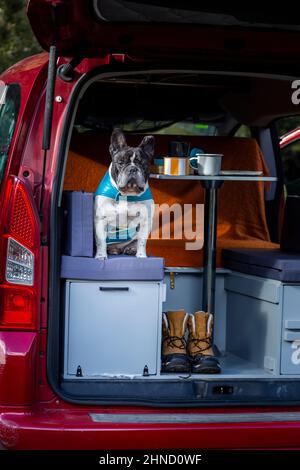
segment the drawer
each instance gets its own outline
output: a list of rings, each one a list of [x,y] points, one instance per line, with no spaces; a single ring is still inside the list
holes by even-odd
[[[298,285],[290,286],[292,285],[284,285],[283,302],[283,315],[282,338],[281,363],[281,374],[300,374],[300,307],[299,309],[300,301],[300,286]]]
[[[232,292],[264,301],[276,304],[279,304],[280,300],[281,290],[282,286],[280,281],[255,277],[238,273],[231,273],[226,277],[225,284],[225,289],[230,292]]]
[[[75,376],[79,365],[82,370],[83,377],[96,377],[102,375],[115,376],[142,375],[146,365],[150,374],[157,374],[157,360],[158,338],[161,327],[161,282],[128,282],[122,281],[120,282],[68,282],[67,297],[65,370],[67,371],[67,376]]]
[[[291,320],[300,322],[300,285],[284,285],[283,290],[283,320]]]
[[[295,332],[285,332],[284,337],[282,343],[281,366],[281,374],[291,374],[300,375],[300,339],[294,339],[295,337],[298,338],[300,337],[300,331],[295,334]]]

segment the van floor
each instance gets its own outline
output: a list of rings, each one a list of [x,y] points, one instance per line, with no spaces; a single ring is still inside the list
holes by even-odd
[[[221,369],[221,374],[198,374],[182,373],[178,374],[172,373],[162,373],[155,376],[149,375],[149,377],[143,377],[142,380],[153,380],[160,379],[171,380],[182,379],[186,380],[193,379],[213,380],[220,379],[261,379],[277,379],[281,377],[263,369],[253,363],[243,359],[229,352],[224,352],[219,358]],[[127,378],[133,379],[134,381],[135,377],[123,375],[117,376],[110,375],[95,375],[92,377],[78,377],[70,378],[68,379],[77,381],[84,380],[107,380],[118,379],[123,380]],[[295,379],[299,379],[299,376],[291,375],[287,378]],[[136,379],[140,380],[142,378],[137,376]]]
[[[276,378],[272,373],[267,371],[262,368],[258,368],[258,366],[253,363],[243,359],[233,354],[227,352],[223,354],[218,358],[221,366],[221,374],[186,374],[186,377],[191,377],[192,379],[201,378],[206,380],[210,378],[215,379],[219,378],[224,379],[231,379],[256,378],[254,379],[263,378]],[[160,378],[169,378],[174,377],[174,374],[161,374]],[[184,378],[184,373],[180,375]],[[178,373],[176,376],[178,377]]]

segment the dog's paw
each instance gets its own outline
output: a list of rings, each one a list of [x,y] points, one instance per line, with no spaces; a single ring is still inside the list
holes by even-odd
[[[103,254],[99,253],[100,254],[96,254],[95,259],[100,260],[98,261],[103,261],[107,259],[107,254]]]
[[[145,252],[137,252],[136,255],[136,257],[141,258],[147,258],[147,256]]]

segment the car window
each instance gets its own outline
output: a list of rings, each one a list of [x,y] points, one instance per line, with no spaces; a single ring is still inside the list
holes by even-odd
[[[119,122],[110,123],[110,128],[115,127],[121,128],[124,133],[136,133],[147,134],[147,133],[164,135],[191,136],[213,136],[218,135],[218,129],[216,125],[210,123],[189,121],[157,121],[141,120],[142,119],[130,121],[125,123]],[[83,133],[98,127],[92,120],[85,120],[84,125],[80,124],[75,125],[76,130],[80,133]]]
[[[284,173],[284,181],[286,188],[287,194],[292,195],[300,195],[300,140],[297,141],[286,146],[285,148],[281,149],[281,153]]]
[[[240,125],[236,131],[234,135],[234,137],[238,137],[249,138],[253,137],[251,135],[251,130],[249,126],[245,125]]]
[[[191,120],[172,122],[165,121],[157,122],[142,120],[138,120],[120,126],[124,132],[143,132],[141,133],[151,132],[152,134],[175,135],[181,135],[208,136],[217,135],[218,131],[215,125],[202,122],[195,122]]]
[[[283,147],[280,149],[282,161],[283,169],[284,182],[287,194],[290,195],[300,195],[300,140],[298,139]],[[295,129],[300,126],[300,116],[293,116],[281,119],[277,121],[276,125],[279,138],[283,137],[287,133]]]
[[[18,116],[20,105],[20,87],[16,84],[5,86],[0,86],[0,186],[2,181],[5,170],[10,147],[12,140]]]

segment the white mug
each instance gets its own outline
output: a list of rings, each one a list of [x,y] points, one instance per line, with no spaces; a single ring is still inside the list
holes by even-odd
[[[196,156],[190,157],[189,161],[190,167],[197,171],[199,175],[207,176],[218,175],[221,170],[221,165],[223,154],[196,154]],[[195,164],[191,163],[195,161]]]

